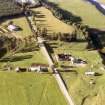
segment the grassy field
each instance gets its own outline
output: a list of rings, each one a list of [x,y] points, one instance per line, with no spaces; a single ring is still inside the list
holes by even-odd
[[[87,24],[92,27],[101,28],[105,28],[104,23],[105,25],[105,16],[98,11],[95,7],[96,6],[92,6],[90,3],[83,1],[85,0],[56,0],[58,1],[54,0],[48,0],[58,4],[60,7],[69,11],[76,15],[81,17],[83,21],[83,23]],[[98,0],[101,2],[105,2],[104,0]]]
[[[0,105],[67,105],[66,102],[59,89],[56,82],[52,76],[48,74],[44,74],[28,73],[14,73],[4,72],[0,72]]]
[[[62,71],[64,72],[61,71],[61,74],[67,86],[69,92],[72,97],[73,101],[76,105],[104,105],[105,101],[105,93],[104,95],[105,89],[105,82],[104,84],[105,78],[105,74],[104,69],[102,64],[102,60],[98,52],[96,51],[87,51],[86,49],[87,43],[83,41],[71,43],[61,42],[56,41],[58,42],[50,42],[53,49],[54,53],[54,54],[65,53],[70,54],[75,57],[80,58],[87,61],[88,63],[88,65],[84,67],[76,67],[70,68],[71,71],[66,72]],[[87,24],[90,26],[98,28],[104,28],[105,18],[105,16],[100,13],[95,7],[86,2],[82,0],[72,0],[74,1],[68,0],[56,0],[49,0],[55,3],[58,3],[60,7],[69,11],[76,15],[81,17],[83,19],[83,23]],[[89,77],[85,75],[85,72],[90,70],[91,68],[93,72],[94,71],[97,72],[101,75],[99,76],[89,76]],[[59,64],[67,65],[70,66],[70,63],[66,62],[60,62]],[[105,2],[102,0],[99,1],[103,3]],[[95,84],[90,84],[92,82]],[[98,22],[97,20],[98,18]]]
[[[105,102],[104,97],[105,99],[105,95],[103,94],[105,90],[105,83],[102,82],[105,81],[105,74],[104,70],[102,70],[103,65],[102,64],[102,60],[98,52],[96,51],[88,51],[85,49],[87,44],[85,43],[87,42],[77,42],[73,43],[59,42],[53,41],[55,42],[50,42],[52,47],[54,51],[54,54],[58,54],[63,53],[70,54],[75,57],[78,58],[80,58],[87,61],[88,62],[87,66],[83,67],[77,67],[75,66],[71,68],[71,67],[69,68],[67,72],[63,70],[63,73],[62,70],[60,71],[63,78],[67,86],[69,92],[72,97],[73,101],[76,105],[104,105]],[[97,76],[89,76],[89,77],[85,75],[85,72],[91,70],[101,74],[103,75]],[[59,65],[71,66],[70,62],[64,61],[63,62],[59,62]],[[94,82],[96,84],[90,84],[90,82]],[[93,68],[92,66],[93,64]]]
[[[3,68],[3,66],[7,64],[9,64],[13,66],[15,69],[17,66],[22,67],[28,67],[32,65],[32,63],[39,63],[44,64],[48,64],[46,58],[44,58],[44,57],[40,51],[33,51],[33,52],[19,53],[16,54],[11,56],[10,62],[8,59],[5,61],[1,61],[0,64],[2,70]]]
[[[54,54],[65,53],[69,53],[73,56],[77,58],[80,58],[87,61],[88,63],[88,65],[84,67],[76,67],[70,68],[71,71],[66,72],[62,71],[64,72],[61,71],[62,76],[67,86],[69,92],[72,97],[73,101],[76,105],[104,105],[105,100],[104,99],[105,95],[103,94],[105,90],[105,83],[102,82],[105,80],[105,74],[102,70],[103,65],[102,64],[102,60],[98,52],[96,51],[88,51],[86,50],[87,42],[83,40],[83,41],[71,43],[61,42],[57,41],[49,42],[52,47],[54,52],[53,52],[52,56]],[[101,15],[99,11],[96,10],[96,9],[88,4],[86,4],[84,5],[88,7],[90,7],[90,9],[92,9],[94,8],[93,13],[89,12],[89,14],[84,14],[85,15],[84,18],[85,19],[84,22],[86,22],[86,17],[87,19],[87,24],[88,22],[90,26],[91,25],[95,27],[99,27],[96,25],[98,24],[96,20],[97,19],[91,20],[91,18],[94,18],[91,15],[94,13],[94,15],[97,14],[98,18],[100,17],[101,19],[105,17]],[[83,1],[78,1],[74,0],[73,3],[76,3],[76,5],[67,3],[71,1],[65,2],[59,2],[59,5],[65,9],[70,10],[69,8],[71,8],[70,5],[75,6],[77,6],[79,7],[77,8],[79,9],[75,9],[75,7],[74,8],[76,12],[77,11],[79,17],[79,13],[82,18],[83,18],[83,13],[81,12],[85,10],[79,8],[80,5],[82,6],[84,3]],[[91,77],[85,76],[85,71],[87,71],[89,70],[92,69],[92,71],[98,72],[99,73],[103,75],[97,76],[89,76]],[[38,23],[43,23],[43,21],[47,22],[46,23],[46,26],[49,26],[49,24],[53,24],[51,26],[51,28],[54,27],[54,21],[48,22],[45,21],[49,20],[45,17],[50,17],[47,15],[43,15],[46,16],[42,19],[46,19]],[[62,62],[58,64],[61,64],[70,66],[70,63],[64,62]],[[40,12],[46,14],[46,9],[40,10],[42,9],[38,9],[38,11],[41,10]],[[104,25],[100,23],[100,26],[98,26],[102,28]],[[94,82],[96,84],[90,84],[90,82]],[[59,25],[59,28],[61,28],[61,25]],[[65,32],[67,31],[65,30],[61,30]],[[73,7],[72,10],[73,14],[74,13],[73,11]],[[83,5],[83,7],[80,8],[84,8],[84,7]],[[68,6],[68,7],[65,6],[69,5]],[[79,2],[79,6],[78,5],[78,4]],[[88,10],[87,7],[86,9]],[[91,17],[89,18],[90,15]],[[82,2],[82,4],[80,3]],[[90,24],[89,22],[90,20]],[[92,66],[93,64],[93,68]],[[94,12],[95,11],[95,14]],[[48,12],[47,13],[48,15]],[[45,27],[45,24],[44,25]],[[91,100],[93,101],[90,101]]]
[[[53,32],[57,33],[61,32],[62,33],[72,33],[74,31],[73,27],[66,24],[61,21],[53,16],[53,14],[47,9],[43,7],[39,7],[41,8],[32,9],[35,11],[40,13],[41,14],[37,14],[37,18],[35,18],[37,22],[37,26],[38,24],[41,28],[45,28],[45,26],[48,30],[48,33],[52,35],[52,33],[55,33]]]
[[[80,58],[87,61],[88,62],[88,66],[87,64],[86,68],[80,68],[82,72],[83,69],[83,73],[84,72],[92,66],[90,65],[94,65],[96,67],[94,69],[98,70],[100,66],[101,68],[102,64],[102,60],[99,54],[96,50],[90,51],[86,50],[87,43],[85,42],[76,42],[72,43],[62,42],[55,41],[53,42],[49,42],[52,43],[51,46],[53,48],[54,54],[58,54],[63,53],[71,54],[73,56],[77,58]]]
[[[105,0],[96,0],[99,2],[103,4],[105,4]]]
[[[76,67],[70,68],[71,72],[61,72],[63,78],[67,86],[69,92],[72,97],[73,101],[76,105],[104,105],[105,101],[105,93],[104,95],[105,89],[105,75],[104,71],[101,70],[101,67],[103,67],[102,63],[102,59],[97,51],[88,51],[85,49],[87,45],[88,44],[84,41],[70,43],[55,41],[54,42],[50,42],[52,47],[54,52],[53,54],[64,53],[69,53],[75,57],[79,57],[88,62],[88,65],[85,67]],[[58,87],[55,80],[54,79],[50,74],[22,73],[21,74],[4,72],[0,72],[0,101],[0,105],[66,105],[66,104],[65,100]],[[93,6],[81,0],[56,0],[49,0],[58,3],[60,7],[65,9],[82,18],[84,23],[89,25],[93,27],[102,28],[104,28],[105,20],[103,15]],[[73,27],[70,26],[55,18],[49,10],[43,7],[39,8],[37,8],[32,10],[39,12],[39,14],[37,14],[38,18],[34,18],[37,20],[37,24],[43,28],[43,27],[47,27],[49,34],[51,34],[51,36],[53,32],[70,33],[73,31]],[[5,61],[7,62],[0,62],[0,66],[2,67],[7,63],[9,63],[15,67],[17,66],[24,67],[28,67],[33,63],[42,63],[47,64],[47,62],[43,55],[42,55],[40,51],[32,51],[34,52],[21,53],[17,53],[11,61],[11,62]],[[23,16],[20,18],[12,19],[13,22],[17,25],[21,26],[23,30],[16,33],[18,35],[22,37],[25,37],[32,34],[32,33],[26,20]],[[87,71],[92,68],[90,67],[93,65],[92,71],[95,71],[103,75],[98,76],[92,76],[88,77],[84,75],[85,71]],[[94,84],[90,84],[88,83],[92,81],[96,83]],[[7,24],[8,20],[3,23],[3,24]],[[67,61],[62,63],[67,64]],[[72,72],[72,71],[76,71],[77,72]],[[99,21],[96,20],[99,19]]]
[[[15,33],[17,37],[23,37],[23,38],[27,36],[32,35],[32,32],[27,21],[25,17],[16,17],[18,18],[15,17],[11,19],[7,19],[3,20],[4,22],[3,21],[1,25],[6,25],[11,21],[13,21],[14,24],[22,28],[23,29],[16,32],[13,33]],[[2,21],[2,20],[1,19],[1,21]]]
[[[83,73],[79,73],[81,72],[79,71],[78,70],[79,74],[77,74],[74,72],[62,73],[62,75],[64,80],[67,85],[69,92],[72,97],[73,100],[76,105],[104,105],[105,101],[104,98],[105,100],[105,93],[104,95],[105,87],[105,82],[104,84],[105,78],[105,73],[101,71],[98,71],[104,75],[100,76],[96,76],[98,77],[93,76],[89,76],[89,77],[84,75]],[[94,84],[90,84],[90,82],[94,82]]]

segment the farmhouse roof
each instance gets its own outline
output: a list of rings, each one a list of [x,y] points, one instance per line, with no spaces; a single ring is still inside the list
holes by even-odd
[[[8,28],[11,32],[12,31],[16,29],[17,27],[14,25],[9,25]]]
[[[31,67],[35,67],[39,66],[44,67],[50,67],[46,64],[42,64],[38,63],[40,64],[33,63],[31,66]]]

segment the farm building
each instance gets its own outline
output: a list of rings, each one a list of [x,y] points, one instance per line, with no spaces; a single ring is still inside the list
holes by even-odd
[[[90,75],[94,76],[95,74],[96,73],[91,71],[89,72],[85,72],[85,75],[89,76]]]
[[[32,67],[29,67],[29,71],[36,72],[34,71],[39,72],[47,72],[48,70],[48,65],[42,64],[35,64],[35,63],[30,66]]]
[[[16,31],[20,30],[20,27],[12,24],[8,26],[8,30],[12,32],[12,31]]]
[[[21,4],[27,3],[28,4],[35,5],[39,3],[39,1],[35,0],[37,1],[33,0],[14,0],[17,2]]]

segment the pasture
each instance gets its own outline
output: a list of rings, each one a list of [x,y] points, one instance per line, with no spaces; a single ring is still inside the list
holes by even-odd
[[[35,17],[36,22],[39,27],[42,28],[47,28],[48,32],[49,35],[53,35],[53,33],[60,33],[58,32],[65,33],[71,33],[75,30],[74,29],[73,27],[66,24],[55,17],[52,15],[54,14],[50,13],[52,12],[47,9],[43,7],[40,7],[32,10],[36,12],[36,16],[38,17]]]
[[[67,105],[65,99],[61,93],[58,86],[56,82],[52,76],[48,74],[25,73],[19,73],[21,74],[16,73],[2,72],[0,72],[0,101],[0,105]]]
[[[103,68],[102,61],[102,59],[98,52],[94,50],[95,51],[89,51],[85,49],[86,47],[86,43],[80,42],[79,44],[78,42],[74,43],[58,42],[50,42],[54,52],[55,53],[51,55],[60,54],[71,54],[73,57],[80,58],[88,62],[88,64],[84,67],[77,67],[70,64],[70,62],[66,61],[59,62],[58,64],[60,69],[61,69],[60,71],[61,74],[63,79],[64,80],[66,85],[75,105],[104,105],[105,102],[104,97],[105,99],[105,95],[103,94],[105,90],[105,83],[102,82],[105,81],[105,71],[101,68]],[[89,71],[89,70],[100,73],[102,75],[98,76],[87,76],[86,77],[85,72]],[[62,66],[60,65],[65,65],[63,66],[68,67],[67,71],[60,67]],[[90,84],[91,81],[95,83],[94,84]]]
[[[96,0],[99,2],[103,4],[105,4],[105,0]]]
[[[105,25],[105,16],[96,9],[95,6],[93,6],[89,3],[84,0],[56,0],[58,1],[54,0],[48,0],[50,1],[58,4],[59,6],[60,7],[72,13],[77,16],[80,16],[84,24],[86,24],[92,27],[100,28],[103,29],[105,28],[104,23]],[[97,0],[103,3],[105,3],[105,1],[103,0]]]
[[[97,51],[88,51],[86,50],[87,42],[83,40],[80,40],[80,41],[72,43],[56,41],[52,42],[50,40],[49,44],[52,43],[51,45],[54,52],[52,55],[60,53],[69,53],[74,56],[77,57],[82,58],[82,59],[87,61],[88,65],[84,68],[80,67],[76,68],[70,68],[71,71],[65,72],[61,72],[61,74],[67,86],[69,92],[72,98],[74,103],[77,105],[104,105],[105,101],[104,99],[105,95],[104,93],[105,89],[105,75],[104,70],[102,71],[101,67],[103,67],[102,63],[102,59]],[[54,105],[67,105],[65,100],[58,87],[56,82],[51,74],[47,74],[27,73],[20,73],[20,74],[12,72],[0,72],[0,94],[0,105]],[[100,13],[95,7],[86,2],[82,0],[48,0],[58,4],[61,8],[65,9],[77,16],[80,16],[82,19],[84,24],[87,24],[92,27],[100,28],[104,28],[105,24],[105,16]],[[36,8],[32,10],[36,12],[38,12],[37,17],[39,18],[35,18],[37,25],[41,27],[42,28],[46,27],[48,29],[48,33],[52,36],[54,32],[59,33],[57,32],[66,33],[72,33],[74,29],[73,28],[73,27],[66,24],[53,16],[53,14],[47,9],[43,7],[39,7],[41,8]],[[34,51],[30,52],[24,52],[15,53],[17,54],[11,56],[10,61],[7,58],[7,61],[2,61],[0,62],[1,70],[3,70],[3,66],[4,66],[8,63],[14,67],[18,66],[23,67],[28,67],[33,63],[40,63],[47,64],[47,62],[43,55],[42,55],[40,51]],[[12,21],[17,25],[21,26],[23,30],[15,33],[17,35],[18,35],[23,38],[27,36],[32,35],[32,33],[26,20],[24,17],[20,17],[22,18],[8,19],[2,23],[2,25],[7,25],[8,21]],[[91,69],[91,67],[93,72],[94,71],[98,72],[102,74],[101,76],[92,76],[88,77],[84,75],[85,71],[87,71]],[[91,80],[95,82],[95,84],[90,84]],[[64,64],[68,64],[65,62],[61,63]],[[100,0],[101,3],[104,0]],[[75,71],[77,72],[72,72]]]
[[[12,21],[14,25],[15,24],[17,27],[18,25],[21,29],[21,30],[13,32],[12,32],[18,39],[18,37],[21,38],[19,37],[23,38],[29,36],[33,35],[32,34],[32,32],[26,19],[27,18],[23,16],[21,17],[22,16],[18,17],[14,16],[16,17],[9,18],[11,19],[6,18],[5,20],[5,18],[1,20],[0,21],[1,21],[1,25],[6,26],[7,26],[8,23]]]
[[[8,65],[12,65],[10,66],[14,69],[18,66],[19,67],[28,68],[29,67],[34,63],[48,64],[47,59],[46,61],[46,57],[45,59],[43,55],[40,51],[34,51],[30,52],[25,52],[21,53],[23,52],[19,53],[14,54],[16,55],[11,55],[8,57],[9,56],[5,57],[6,58],[0,61],[0,67],[1,65],[0,70],[4,70],[4,66],[10,64]]]

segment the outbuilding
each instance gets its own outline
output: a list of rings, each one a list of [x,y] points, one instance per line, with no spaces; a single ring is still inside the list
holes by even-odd
[[[90,76],[88,75],[92,76],[90,75],[94,76],[95,74],[95,72],[89,71],[90,72],[85,72],[85,75]]]
[[[19,31],[21,28],[20,27],[13,24],[9,24],[11,25],[8,25],[8,30],[12,32],[13,31]]]
[[[48,72],[48,65],[44,64],[34,64],[36,63],[32,64],[29,68],[29,71],[34,72]]]

